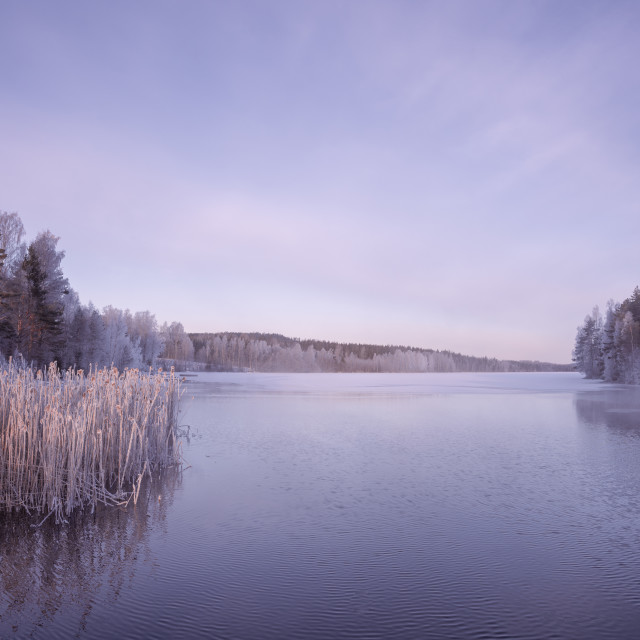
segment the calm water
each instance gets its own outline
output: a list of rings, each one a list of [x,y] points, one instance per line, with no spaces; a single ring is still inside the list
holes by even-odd
[[[202,374],[186,383],[181,420],[190,429],[183,449],[189,468],[155,478],[136,507],[83,516],[67,527],[44,526],[35,531],[23,523],[0,521],[0,638],[401,638],[559,638],[623,640],[640,637],[640,390],[584,381],[574,374],[270,374]]]

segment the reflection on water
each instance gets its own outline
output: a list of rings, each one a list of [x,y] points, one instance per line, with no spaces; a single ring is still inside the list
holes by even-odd
[[[613,431],[629,437],[640,437],[640,388],[616,387],[606,388],[596,393],[580,393],[575,396],[575,407],[578,417],[586,424],[597,427],[606,427]]]
[[[34,528],[36,520],[25,517],[0,515],[0,637],[5,638],[11,635],[19,637],[72,637],[83,630],[86,618],[91,614],[98,593],[102,602],[118,600],[123,586],[135,573],[138,559],[147,549],[149,531],[163,526],[177,486],[181,480],[181,470],[171,468],[144,479],[137,504],[124,507],[101,507],[94,513],[76,511],[66,526],[56,525],[51,519]],[[56,616],[61,609],[64,615]]]
[[[314,375],[208,374],[185,384],[182,421],[192,436],[183,443],[188,469],[147,485],[144,499],[134,508],[83,515],[66,528],[47,523],[36,531],[20,520],[0,523],[0,638],[196,638],[221,640],[434,639],[476,640],[480,638],[625,640],[637,638],[640,627],[640,415],[640,390],[598,384],[570,374]]]

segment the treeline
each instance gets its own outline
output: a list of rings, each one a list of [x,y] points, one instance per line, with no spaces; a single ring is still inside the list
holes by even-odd
[[[591,379],[602,379],[606,381],[633,384],[640,384],[640,288],[636,287],[631,296],[619,304],[611,300],[607,303],[607,308],[604,318],[597,305],[585,319],[583,325],[578,327],[573,355],[576,369]]]
[[[210,371],[313,372],[482,372],[549,371],[569,370],[571,366],[529,361],[500,360],[493,358],[467,356],[452,352],[396,346],[387,346],[293,339],[278,334],[240,333],[223,332],[219,333],[189,333],[197,366]]]
[[[484,372],[551,371],[568,370],[570,366],[533,361],[518,361],[468,356],[452,352],[396,346],[387,346],[294,339],[275,334],[249,333],[186,333],[179,321],[159,326],[154,315],[148,311],[134,313],[109,306],[99,310],[91,304],[83,305],[65,277],[61,265],[66,252],[57,249],[59,239],[49,231],[40,232],[28,245],[24,240],[25,230],[17,213],[0,212],[0,358],[24,360],[29,366],[46,367],[53,361],[62,370],[72,367],[87,369],[90,364],[98,367],[115,365],[118,369],[176,365],[180,369],[201,369],[213,371],[316,372]]]
[[[155,366],[160,355],[175,360],[190,360],[193,356],[193,347],[181,324],[176,322],[159,326],[153,314],[148,311],[134,313],[108,306],[100,311],[90,304],[83,305],[65,277],[61,265],[65,253],[57,248],[58,238],[49,231],[39,233],[28,245],[24,240],[25,231],[20,217],[15,213],[0,212],[0,355],[6,360],[10,357],[23,360],[30,365],[41,368],[55,361],[61,370],[73,366],[85,369],[91,364],[98,367],[114,365],[120,369]]]

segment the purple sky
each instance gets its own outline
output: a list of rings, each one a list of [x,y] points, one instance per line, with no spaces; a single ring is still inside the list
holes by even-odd
[[[249,330],[344,341],[402,344],[508,358],[569,361],[576,327],[595,303],[625,299],[639,283],[640,195],[640,3],[619,1],[421,2],[388,1],[74,2],[1,2],[0,7],[0,210],[20,213],[30,239],[47,227],[61,238],[64,271],[83,302],[152,311],[160,321],[180,320],[189,331]]]

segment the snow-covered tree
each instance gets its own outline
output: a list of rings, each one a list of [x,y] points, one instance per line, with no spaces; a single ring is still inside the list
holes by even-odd
[[[17,213],[0,212],[0,251],[3,255],[0,268],[0,274],[5,277],[12,277],[20,267],[26,251],[26,246],[23,240],[25,232],[23,224]]]
[[[152,367],[156,365],[156,360],[163,350],[164,346],[163,340],[158,328],[155,316],[148,311],[137,312],[132,315],[129,311],[125,311],[125,318],[127,325],[128,334],[131,340],[139,346],[141,359],[142,364],[148,367]]]
[[[138,339],[132,340],[128,333],[128,330],[125,312],[112,306],[108,306],[103,309],[102,316],[105,329],[105,339],[108,361],[116,367],[122,369],[126,367],[133,368],[142,366],[142,357]]]
[[[171,360],[180,365],[193,360],[194,356],[194,347],[190,338],[184,330],[183,324],[177,322],[173,322],[169,325],[165,322],[161,329],[161,338],[164,343],[163,357],[167,359]]]
[[[609,300],[607,304],[607,310],[603,325],[602,340],[603,362],[603,378],[609,382],[614,382],[618,380],[620,374],[618,346],[615,339],[617,317],[620,305],[616,305],[613,300]]]
[[[20,297],[20,283],[17,277],[21,270],[21,266],[26,252],[26,246],[23,241],[24,233],[24,227],[17,213],[0,212],[0,348],[5,356],[12,355],[17,347],[17,308]]]
[[[604,322],[595,311],[585,319],[585,323],[578,329],[574,354],[575,367],[589,377],[601,377],[610,382],[632,383],[636,384],[640,383],[640,288],[636,287],[631,296],[619,304],[609,301]]]
[[[603,334],[603,324],[601,315],[597,306],[593,310],[591,314],[586,316],[582,326],[578,327],[574,351],[574,359],[577,369],[586,375],[584,376],[591,379],[599,378],[604,374]]]

